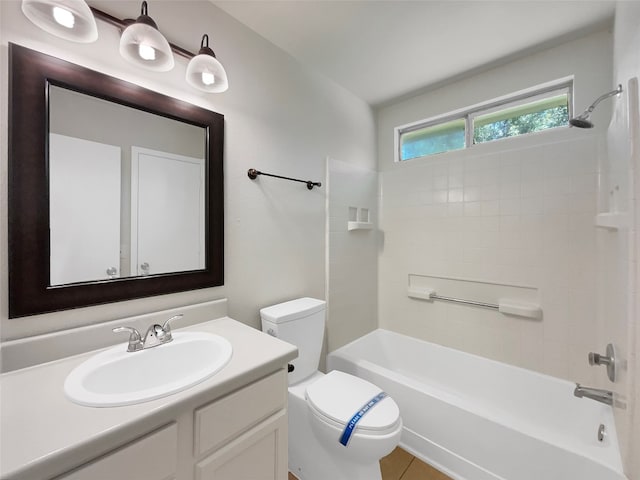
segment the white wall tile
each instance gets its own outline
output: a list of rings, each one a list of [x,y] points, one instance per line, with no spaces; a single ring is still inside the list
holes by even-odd
[[[331,351],[376,328],[378,323],[377,315],[378,269],[377,259],[379,246],[377,229],[378,225],[377,203],[378,177],[377,172],[366,168],[329,158],[327,165],[328,209],[329,226],[327,256],[327,290],[328,304],[327,327],[327,349]],[[421,205],[420,178],[408,182],[410,190],[402,189],[402,176],[391,177],[389,188],[384,188],[385,198],[392,207],[387,213],[386,225],[402,225],[418,211]],[[368,208],[371,222],[376,226],[373,230],[347,230],[347,224],[349,207]],[[390,236],[386,248],[393,249],[397,240]]]
[[[614,232],[600,232],[597,239],[598,266],[601,274],[598,278],[598,291],[601,301],[599,306],[597,347],[601,352],[606,343],[612,342],[617,347],[619,360],[627,363],[628,367],[620,370],[620,375],[614,384],[602,379],[602,372],[599,377],[600,384],[606,385],[627,401],[627,409],[614,409],[625,472],[630,479],[640,478],[640,384],[638,380],[640,369],[640,303],[637,290],[640,283],[640,273],[637,262],[640,239],[637,234],[640,218],[640,139],[638,133],[638,120],[635,113],[640,107],[638,101],[637,86],[628,80],[640,78],[640,60],[637,54],[640,48],[640,38],[638,27],[640,23],[640,5],[636,2],[618,2],[616,8],[614,50],[614,84],[623,84],[624,93],[612,101],[613,115],[607,134],[606,152],[601,152],[598,164],[601,186],[601,197],[598,202],[603,211],[614,210],[628,211],[631,218],[630,227]],[[612,190],[616,192],[616,198],[613,203],[609,194]]]
[[[402,211],[392,207],[398,203],[394,196],[407,197],[407,192],[398,186],[402,184],[400,172],[406,176],[416,175],[416,170],[389,170],[394,193],[381,198],[385,247],[379,259],[380,325],[463,350],[568,379],[575,377],[585,380],[591,378],[584,361],[595,336],[595,230],[593,223],[596,201],[596,175],[584,168],[572,172],[577,163],[571,161],[573,155],[595,155],[597,137],[587,136],[517,149],[465,159],[461,188],[458,182],[459,161],[452,158],[448,177],[425,178],[423,182],[444,188],[433,191],[434,205],[417,205]],[[434,274],[518,284],[529,284],[538,288],[545,317],[540,321],[512,318],[475,308],[454,306],[436,307],[437,302],[430,303],[411,301],[408,308],[400,306],[406,302],[406,285],[399,280],[389,283],[384,277],[392,272],[399,279],[410,273]],[[411,318],[401,319],[393,311],[394,305]],[[382,172],[380,180],[385,190],[387,172]],[[432,174],[443,167],[440,159],[438,166],[427,172]],[[445,178],[450,188],[445,190]]]
[[[464,201],[464,216],[483,216],[483,206],[482,202],[476,201]]]

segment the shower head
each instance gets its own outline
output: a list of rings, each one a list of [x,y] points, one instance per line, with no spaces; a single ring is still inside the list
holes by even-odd
[[[622,86],[623,85],[619,84],[617,89],[602,95],[595,101],[580,115],[569,120],[570,125],[580,128],[593,128],[594,124],[590,120],[591,114],[597,105],[603,100],[612,96],[620,94],[622,91]]]
[[[570,125],[575,127],[582,128],[593,128],[594,125],[589,119],[591,112],[584,111],[580,116],[573,118],[569,120]]]

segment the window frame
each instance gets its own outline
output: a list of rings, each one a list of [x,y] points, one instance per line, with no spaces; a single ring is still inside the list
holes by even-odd
[[[568,128],[569,125],[549,128],[536,132],[527,133],[480,143],[474,143],[474,120],[478,117],[490,113],[531,103],[555,96],[567,94],[568,118],[573,118],[573,102],[574,76],[563,78],[468,107],[394,128],[394,146],[395,154],[394,163],[401,163],[448,153],[461,152],[479,145],[485,145],[504,140],[527,136],[561,128]],[[425,155],[402,160],[402,135],[416,131],[451,122],[457,120],[465,120],[465,144],[463,148]]]

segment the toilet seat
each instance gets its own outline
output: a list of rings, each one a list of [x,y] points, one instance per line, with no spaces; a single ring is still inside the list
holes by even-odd
[[[365,380],[346,373],[333,370],[306,388],[305,397],[311,412],[320,420],[341,430],[342,430],[357,412],[374,397],[382,391],[379,387]],[[401,422],[399,408],[392,398],[386,397],[373,407],[362,417],[357,425],[356,430],[359,434],[364,434],[373,436],[386,435],[396,430]]]

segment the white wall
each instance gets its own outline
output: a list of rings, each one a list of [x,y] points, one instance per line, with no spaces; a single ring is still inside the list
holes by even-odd
[[[259,326],[259,308],[301,295],[325,298],[325,188],[309,192],[304,185],[265,177],[250,181],[246,173],[249,168],[325,182],[325,158],[330,156],[369,168],[375,168],[375,129],[373,115],[368,105],[329,81],[305,70],[290,57],[206,1],[169,1],[150,3],[149,12],[169,41],[197,52],[202,34],[209,33],[210,44],[227,70],[230,86],[226,93],[215,95],[201,93],[189,87],[184,80],[187,60],[177,56],[174,71],[166,73],[148,73],[126,63],[118,54],[118,31],[98,20],[100,38],[95,44],[84,45],[60,40],[38,29],[22,15],[19,0],[0,2],[1,57],[2,69],[1,84],[7,86],[7,42],[14,42],[225,114],[225,286],[18,319],[7,319],[7,124],[7,88],[2,88],[1,163],[0,209],[2,221],[0,237],[2,255],[0,261],[1,294],[0,323],[4,341],[217,298],[229,297],[228,315],[250,325]],[[141,3],[100,0],[89,4],[121,18],[138,16]]]
[[[600,375],[600,386],[613,389],[621,400],[627,404],[626,410],[616,409],[616,420],[625,470],[631,480],[640,479],[640,458],[638,454],[640,446],[640,381],[638,377],[640,370],[640,327],[638,314],[640,310],[638,247],[640,243],[640,126],[637,112],[640,107],[638,100],[637,84],[640,74],[640,2],[618,2],[616,8],[614,43],[614,84],[622,84],[624,90],[622,95],[614,101],[614,113],[607,134],[607,154],[602,164],[604,190],[600,201],[604,207],[626,213],[629,220],[629,226],[613,233],[601,232],[598,238],[598,256],[603,266],[601,279],[598,342],[602,347],[610,342],[616,346],[620,365],[626,364],[629,368],[619,368],[620,376],[613,385]],[[609,205],[609,194],[616,186],[620,187],[616,205]]]
[[[379,326],[498,360],[587,384],[601,372],[587,365],[586,352],[599,348],[596,338],[596,277],[594,216],[597,210],[598,158],[611,106],[603,104],[594,117],[595,130],[566,129],[482,145],[466,150],[396,164],[393,155],[393,127],[462,108],[569,75],[575,75],[575,110],[582,110],[601,94],[612,89],[611,33],[603,30],[378,110],[378,163],[381,174],[380,222],[385,242],[379,258]],[[490,310],[406,298],[408,274],[444,276],[531,287],[544,311],[543,319],[537,321],[505,316]],[[508,295],[508,288],[495,286],[491,293],[497,297]],[[463,288],[452,283],[451,291],[438,292],[452,297]]]
[[[377,258],[378,254],[377,207],[378,174],[375,170],[334,159],[328,159],[328,230],[327,281],[328,303],[327,348],[331,351],[377,328]],[[372,229],[348,230],[349,208],[368,209]]]

